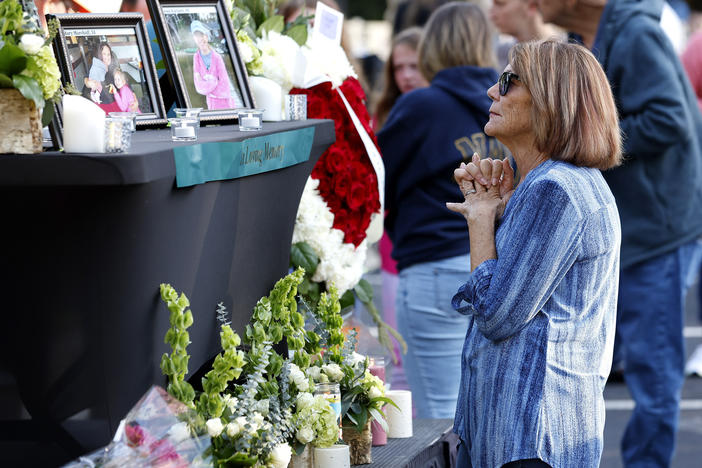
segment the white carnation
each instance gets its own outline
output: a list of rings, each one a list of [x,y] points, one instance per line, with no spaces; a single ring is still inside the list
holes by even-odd
[[[343,48],[339,45],[330,43],[323,40],[316,40],[311,34],[307,43],[301,49],[305,59],[307,69],[305,75],[306,79],[308,80],[325,75],[331,79],[334,88],[340,86],[346,78],[351,77],[358,78],[350,63]]]
[[[244,63],[250,63],[254,58],[254,52],[251,45],[246,43],[239,42],[237,45],[242,59]]]
[[[321,260],[312,279],[316,282],[324,282],[335,285],[340,295],[355,286],[361,278],[367,251],[367,243],[365,239],[357,248],[352,244],[344,243],[344,233],[332,227],[335,218],[317,190],[319,181],[309,177],[303,192],[298,210],[292,243],[307,242]]]
[[[292,380],[299,391],[307,391],[309,387],[309,383],[305,374],[295,365],[291,363],[290,372],[290,379]]]
[[[286,468],[290,461],[292,453],[292,449],[287,443],[283,443],[276,446],[271,452],[268,462],[273,468]]]
[[[263,69],[263,76],[277,82],[283,89],[286,94],[291,89],[293,85],[292,81],[296,63],[297,54],[300,47],[293,39],[288,36],[273,31],[263,32],[263,37],[258,39],[256,44],[261,53],[261,58]]]
[[[213,418],[206,421],[206,426],[208,434],[212,437],[216,437],[220,435],[223,431],[224,427],[220,418]]]
[[[297,440],[303,444],[306,444],[314,440],[315,434],[313,430],[309,427],[305,426],[297,430],[296,436]]]
[[[45,40],[44,38],[38,35],[34,34],[23,34],[18,45],[21,50],[27,54],[32,55],[37,54],[41,48],[44,44]]]

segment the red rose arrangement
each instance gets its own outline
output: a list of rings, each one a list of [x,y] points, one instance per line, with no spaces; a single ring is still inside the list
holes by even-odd
[[[368,156],[361,138],[357,131],[340,94],[333,88],[329,81],[307,89],[292,89],[289,94],[306,94],[308,103],[308,118],[334,119],[336,140],[320,158],[312,172],[311,178],[319,180],[318,191],[334,216],[333,227],[344,232],[344,241],[358,247],[365,238],[372,214],[379,212],[380,206],[377,176]],[[370,118],[365,106],[365,94],[357,79],[349,76],[339,88],[377,148],[377,141],[370,127]]]

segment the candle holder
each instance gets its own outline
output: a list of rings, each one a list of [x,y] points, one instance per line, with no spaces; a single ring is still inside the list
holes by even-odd
[[[287,112],[288,120],[307,120],[307,96],[303,94],[294,94],[292,95],[286,95],[286,108]]]
[[[263,117],[264,109],[245,109],[237,112],[238,116],[239,130],[242,131],[256,131],[261,130],[262,126]]]
[[[129,120],[129,130],[134,133],[136,129],[136,112],[109,112],[109,117],[119,118],[123,118]]]
[[[105,120],[105,131],[104,140],[105,146],[104,148],[106,153],[125,152],[129,150],[131,143],[131,137],[132,133],[130,125],[132,120],[128,117],[107,117]]]
[[[328,401],[330,405],[335,411],[339,428],[339,439],[342,435],[341,412],[341,398],[340,387],[339,383],[329,382],[327,383],[316,383],[314,393],[315,396],[321,395]]]
[[[199,125],[200,119],[200,114],[203,109],[199,107],[197,108],[175,108],[174,111],[176,118],[193,118],[197,119]]]
[[[193,141],[197,140],[197,137],[199,125],[199,120],[195,118],[187,117],[183,118],[168,118],[171,130],[171,137],[172,141]]]

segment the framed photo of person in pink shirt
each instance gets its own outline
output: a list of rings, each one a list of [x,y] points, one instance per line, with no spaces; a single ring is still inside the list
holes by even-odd
[[[178,107],[203,109],[200,115],[201,121],[235,119],[237,109],[254,107],[245,67],[238,50],[233,29],[227,12],[224,0],[199,0],[184,2],[176,0],[157,0],[148,4],[163,53],[165,63],[169,73],[173,78]]]

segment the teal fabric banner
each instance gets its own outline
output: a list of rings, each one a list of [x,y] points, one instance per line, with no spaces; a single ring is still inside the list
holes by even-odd
[[[211,181],[233,179],[284,168],[307,161],[309,158],[314,138],[315,126],[251,138],[238,142],[212,142],[174,148],[177,187],[186,187]]]

